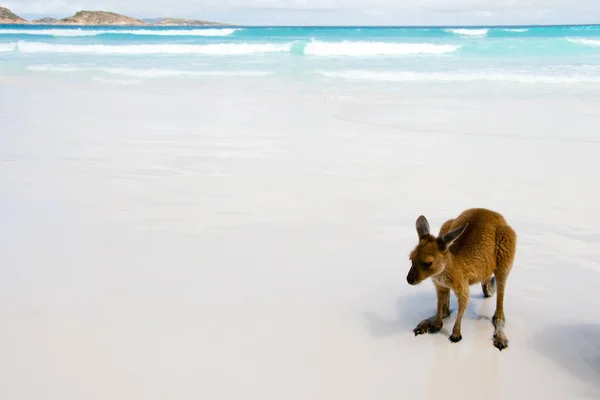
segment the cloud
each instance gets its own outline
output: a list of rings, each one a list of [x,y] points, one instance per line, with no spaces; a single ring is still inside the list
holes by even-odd
[[[81,5],[75,2],[66,0],[56,0],[36,1],[20,0],[17,2],[5,4],[5,6],[14,12],[24,14],[41,14],[64,13],[68,14],[73,13],[81,9]]]

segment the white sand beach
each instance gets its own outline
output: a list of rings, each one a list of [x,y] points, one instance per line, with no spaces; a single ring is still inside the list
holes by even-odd
[[[270,79],[224,78],[164,84],[159,80],[128,85],[99,81],[83,82],[29,78],[0,81],[0,396],[7,400],[152,400],[157,399],[256,400],[539,399],[600,399],[600,156],[600,95],[585,85],[498,84],[366,85],[278,85]],[[518,234],[517,258],[508,283],[505,304],[508,349],[501,352],[492,346],[494,299],[483,299],[479,284],[471,287],[471,300],[462,325],[462,341],[453,345],[448,339],[455,318],[456,298],[451,296],[452,314],[439,334],[414,337],[412,328],[435,311],[435,291],[429,280],[414,288],[407,284],[408,254],[416,243],[415,219],[424,213],[436,233],[444,221],[471,207],[487,207],[501,212]]]

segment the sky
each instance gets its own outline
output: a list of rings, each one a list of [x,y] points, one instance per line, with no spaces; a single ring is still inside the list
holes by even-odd
[[[600,23],[600,0],[126,0],[0,0],[1,5],[26,18],[37,18],[43,16],[64,17],[83,9],[111,11],[140,18],[161,17],[176,17],[193,18],[248,25],[491,25]]]

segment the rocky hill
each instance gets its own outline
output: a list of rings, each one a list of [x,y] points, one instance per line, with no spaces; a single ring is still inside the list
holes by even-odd
[[[44,18],[38,19],[33,21],[33,23],[38,24],[45,24],[52,25],[57,23],[58,21],[57,19],[48,17],[46,17]]]
[[[79,11],[73,16],[60,19],[50,18],[48,17],[35,20],[33,23],[43,25],[68,25],[91,26],[150,26],[154,25],[159,26],[231,26],[228,24],[191,19],[173,18],[158,18],[147,21],[126,16],[111,12],[101,11]],[[6,8],[0,6],[0,24],[29,24],[30,22],[16,15]]]
[[[147,22],[130,17],[110,12],[100,11],[79,11],[73,16],[61,19],[57,22],[58,24],[73,25],[103,25],[128,26],[149,25]]]
[[[13,13],[8,9],[3,7],[0,7],[0,24],[26,24],[30,23],[26,20],[18,16]]]

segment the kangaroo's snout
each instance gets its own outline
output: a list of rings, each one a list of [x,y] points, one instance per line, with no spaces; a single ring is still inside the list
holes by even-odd
[[[413,285],[416,283],[417,279],[417,275],[414,270],[414,268],[411,268],[406,278],[408,284]]]

